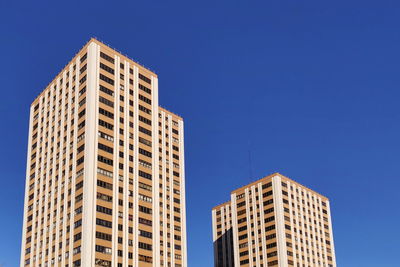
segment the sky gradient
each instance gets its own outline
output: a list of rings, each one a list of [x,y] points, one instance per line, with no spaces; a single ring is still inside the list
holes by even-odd
[[[0,1],[0,46],[1,50],[0,81],[2,94],[0,144],[1,183],[0,192],[0,267],[13,267],[19,265],[28,128],[29,105],[84,44],[92,37],[96,37],[159,74],[160,105],[182,116],[185,121],[185,130],[188,261],[190,267],[213,266],[211,208],[229,199],[230,191],[274,172],[279,172],[330,198],[337,263],[339,267],[399,267],[400,175],[400,103],[400,1],[304,1],[202,1],[198,3],[186,1],[139,1],[69,1],[61,3],[34,1]]]

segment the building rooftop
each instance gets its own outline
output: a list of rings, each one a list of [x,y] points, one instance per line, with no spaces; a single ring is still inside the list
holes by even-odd
[[[157,78],[157,74],[147,67],[137,61],[133,60],[133,59],[114,48],[107,44],[106,44],[95,37],[91,37],[75,54],[64,66],[54,77],[45,87],[36,97],[32,103],[33,104],[43,93],[54,81],[58,76],[64,72],[69,65],[82,51],[83,50],[88,47],[90,43],[94,42],[99,45],[108,49],[112,50],[121,57],[123,57],[131,61],[135,64],[146,70],[146,71],[150,73]]]
[[[244,189],[252,186],[264,181],[269,180],[276,176],[280,176],[282,178],[287,179],[301,187],[302,187],[307,190],[309,190],[313,192],[318,195],[324,199],[328,199],[327,197],[317,192],[316,191],[305,186],[292,179],[277,172],[274,173],[269,175],[268,175],[255,181],[231,191],[230,195],[231,194],[235,193]],[[213,209],[215,209],[228,203],[230,203],[230,201],[228,201],[221,204],[214,206]]]

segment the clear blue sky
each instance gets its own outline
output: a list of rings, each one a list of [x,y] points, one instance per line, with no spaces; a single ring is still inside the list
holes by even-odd
[[[273,172],[280,172],[329,197],[331,202],[338,267],[399,267],[400,175],[400,106],[400,1],[259,1],[205,1],[193,1],[125,1],[64,1],[60,4],[38,1],[0,1],[0,80],[2,99],[0,107],[1,119],[0,144],[1,183],[0,192],[0,263],[5,267],[17,267],[19,260],[27,141],[28,109],[31,102],[91,36],[95,36],[157,72],[159,76],[161,105],[183,116],[186,122],[187,222],[189,263],[191,267],[212,267],[211,207],[228,200],[230,191]]]

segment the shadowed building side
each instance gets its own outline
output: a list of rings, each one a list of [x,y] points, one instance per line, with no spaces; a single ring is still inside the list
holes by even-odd
[[[233,241],[233,232],[231,215],[230,206],[230,201],[217,207],[212,210],[213,228],[213,237],[214,259],[214,266],[219,267],[229,267],[234,266]]]

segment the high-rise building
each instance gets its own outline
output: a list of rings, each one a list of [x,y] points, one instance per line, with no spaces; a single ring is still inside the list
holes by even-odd
[[[331,267],[336,266],[329,201],[326,197],[278,173],[275,173],[231,192],[231,200],[212,208],[212,216],[214,251],[214,262],[216,267],[247,266],[267,267],[271,266],[288,267],[305,267],[316,266]]]
[[[30,116],[24,215],[20,266],[58,266],[67,267],[82,266],[86,267],[95,266],[131,267],[144,266],[187,266],[186,241],[184,150],[184,130],[182,118],[158,106],[158,79],[155,73],[95,39],[91,39],[73,58],[33,102],[30,109]]]

